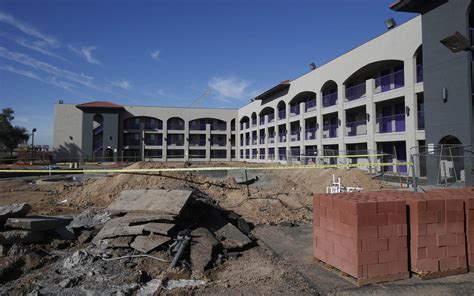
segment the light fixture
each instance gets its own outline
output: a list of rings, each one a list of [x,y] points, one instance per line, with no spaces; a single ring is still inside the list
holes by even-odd
[[[443,88],[442,91],[442,98],[444,103],[446,103],[448,99],[448,92],[447,88]]]
[[[310,63],[309,66],[311,71],[316,69],[317,67],[315,63],[313,62],[314,63]]]
[[[393,19],[395,18],[392,18],[388,19],[384,22],[388,30],[390,30],[396,27],[397,25],[395,20]]]
[[[452,35],[440,40],[441,43],[454,53],[456,53],[462,51],[468,51],[472,50],[472,48],[468,39],[463,35],[457,31]]]
[[[407,117],[410,115],[410,110],[409,106],[405,106],[405,110]]]

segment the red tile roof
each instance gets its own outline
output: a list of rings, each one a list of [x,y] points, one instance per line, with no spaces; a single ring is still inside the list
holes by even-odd
[[[124,107],[115,103],[106,101],[92,101],[94,102],[90,102],[77,105],[78,108],[99,108],[118,109],[123,109]]]
[[[284,80],[277,85],[268,90],[261,94],[256,97],[255,96],[255,100],[261,100],[272,95],[277,93],[281,91],[289,88],[290,86],[291,81],[289,80]]]

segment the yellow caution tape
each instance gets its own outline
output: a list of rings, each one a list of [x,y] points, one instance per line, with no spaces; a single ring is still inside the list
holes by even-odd
[[[44,169],[38,170],[16,170],[0,169],[0,173],[132,173],[147,172],[151,173],[170,172],[185,172],[208,171],[237,170],[280,170],[303,169],[328,168],[341,168],[364,167],[376,166],[375,167],[412,165],[412,162],[400,162],[396,163],[384,163],[362,164],[334,164],[322,165],[318,164],[298,165],[263,166],[261,167],[206,167],[194,168],[190,167],[186,168],[172,168],[126,169],[75,169],[53,170]]]

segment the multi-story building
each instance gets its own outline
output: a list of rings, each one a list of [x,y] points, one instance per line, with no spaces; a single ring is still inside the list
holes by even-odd
[[[408,161],[410,154],[431,143],[439,144],[446,136],[461,138],[459,142],[472,145],[473,132],[470,62],[466,59],[469,53],[463,53],[462,66],[466,76],[459,81],[452,81],[456,76],[442,75],[443,68],[449,66],[436,59],[448,52],[436,53],[442,45],[432,41],[432,28],[425,28],[425,16],[415,18],[385,33],[292,81],[286,80],[252,99],[250,103],[238,109],[218,109],[122,106],[107,102],[94,102],[77,105],[56,104],[54,146],[58,158],[82,158],[91,159],[98,156],[116,160],[124,159],[169,161],[174,160],[242,160],[260,162],[286,162],[289,156],[307,156],[306,160],[317,154],[363,154],[381,152],[400,162]],[[432,103],[441,94],[436,92],[445,85],[455,97],[450,107]],[[472,159],[466,162],[466,181],[471,180]],[[408,3],[418,1],[402,1],[391,8],[402,10]],[[426,77],[430,79],[430,96],[425,95]],[[436,163],[427,165],[428,169],[437,171]],[[469,24],[464,23],[463,33],[469,33]],[[398,171],[408,172],[407,166],[399,166]],[[455,127],[462,127],[463,135],[459,136]],[[430,53],[426,52],[425,41],[429,46]],[[419,169],[418,174],[431,174]],[[429,110],[430,115],[425,116],[425,110]]]

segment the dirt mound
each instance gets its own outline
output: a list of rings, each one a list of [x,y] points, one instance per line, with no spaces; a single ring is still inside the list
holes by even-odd
[[[277,170],[251,170],[255,165],[249,166],[249,175],[258,176],[259,180],[250,186],[250,196],[248,196],[246,186],[237,184],[232,177],[224,177],[219,179],[207,177],[195,172],[137,173],[129,173],[113,174],[88,180],[84,185],[71,188],[65,196],[72,205],[82,207],[106,207],[119,195],[122,190],[137,189],[194,189],[198,195],[202,195],[216,201],[221,207],[231,210],[243,216],[243,218],[255,224],[278,223],[285,221],[302,222],[312,220],[312,193],[324,193],[327,186],[331,185],[333,174],[340,177],[344,186],[357,186],[369,191],[384,189],[384,184],[378,181],[373,180],[364,172],[358,169],[343,170],[339,169],[307,169]],[[173,164],[151,163],[138,163],[131,165],[129,169],[172,167],[183,167],[187,164]],[[219,163],[212,166],[235,166],[230,164]]]

